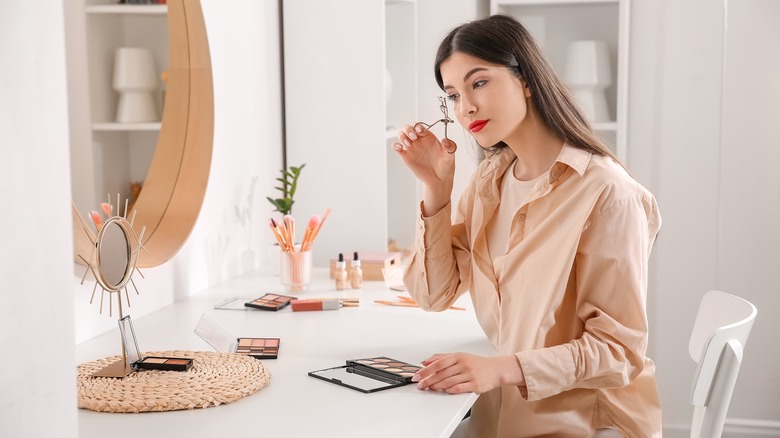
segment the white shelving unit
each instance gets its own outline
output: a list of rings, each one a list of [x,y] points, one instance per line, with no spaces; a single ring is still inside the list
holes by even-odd
[[[579,40],[601,40],[607,43],[609,54],[612,83],[606,90],[607,101],[611,122],[593,124],[594,128],[613,149],[619,158],[625,163],[627,156],[627,113],[629,29],[629,0],[491,0],[491,14],[499,13],[512,16],[520,20],[532,33],[561,78],[564,79],[567,46],[571,42]]]
[[[74,80],[85,81],[85,87],[74,87],[85,91],[84,95],[71,96],[83,102],[89,114],[89,134],[84,136],[91,139],[91,144],[73,144],[73,148],[88,148],[75,156],[90,157],[93,170],[92,175],[77,175],[81,179],[92,179],[91,185],[94,189],[94,205],[78,205],[80,210],[94,209],[98,202],[104,201],[107,193],[120,193],[123,198],[130,195],[130,183],[144,181],[153,155],[161,125],[161,121],[144,123],[116,123],[117,94],[113,87],[114,52],[120,47],[140,47],[152,49],[158,75],[167,68],[168,56],[167,5],[143,5],[115,4],[110,0],[86,0],[83,6],[82,17],[85,36],[84,47],[79,47],[78,51],[84,53],[83,65],[72,67],[71,71],[77,71]],[[160,121],[163,106],[162,95],[163,85],[161,80],[155,97]],[[85,197],[73,195],[75,199]]]
[[[283,4],[285,93],[286,155],[288,165],[307,163],[298,186],[294,215],[299,222],[330,207],[333,211],[314,248],[315,265],[324,266],[340,252],[363,251],[386,251],[389,238],[405,246],[408,239],[399,234],[413,236],[414,231],[415,180],[389,147],[401,125],[416,122],[417,100],[417,1],[388,0],[384,2],[357,0],[286,0]],[[385,70],[391,78],[392,94],[386,99]]]

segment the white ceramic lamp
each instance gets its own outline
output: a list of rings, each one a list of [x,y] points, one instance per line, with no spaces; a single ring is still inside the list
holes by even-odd
[[[606,122],[611,121],[606,100],[605,90],[612,82],[608,48],[605,41],[589,40],[571,42],[568,47],[567,55],[565,79],[575,98],[592,122]]]
[[[145,48],[121,47],[116,50],[114,72],[113,87],[120,95],[117,110],[116,121],[122,123],[145,122],[152,122],[159,121],[157,107],[153,94],[158,86],[157,80],[158,76],[152,51]]]

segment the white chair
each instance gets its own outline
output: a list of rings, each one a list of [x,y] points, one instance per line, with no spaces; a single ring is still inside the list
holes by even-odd
[[[757,308],[745,299],[720,291],[714,290],[708,292],[702,299],[690,339],[689,352],[692,358],[698,362],[692,390],[691,399],[694,409],[691,432],[691,438],[715,438],[721,436],[726,415],[743,356],[743,351],[757,314]]]

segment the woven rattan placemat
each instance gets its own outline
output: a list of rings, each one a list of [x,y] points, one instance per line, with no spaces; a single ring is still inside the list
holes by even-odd
[[[132,373],[125,378],[91,377],[93,373],[107,365],[121,359],[121,356],[113,356],[78,365],[78,407],[100,412],[117,412],[130,413],[205,408],[231,402],[254,393],[264,387],[270,379],[270,374],[259,360],[244,355],[225,353],[190,351],[164,351],[160,352],[146,352],[143,356],[187,357],[195,359],[193,365],[187,372],[148,370]]]

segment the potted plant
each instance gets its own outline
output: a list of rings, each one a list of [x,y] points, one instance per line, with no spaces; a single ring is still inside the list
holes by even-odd
[[[280,182],[280,186],[274,188],[281,192],[281,197],[274,199],[270,197],[267,197],[268,201],[275,207],[275,211],[277,211],[283,215],[291,214],[293,203],[294,205],[294,196],[296,191],[298,178],[299,178],[301,170],[305,167],[305,163],[297,167],[291,166],[287,169],[280,169],[282,176],[275,179]]]

